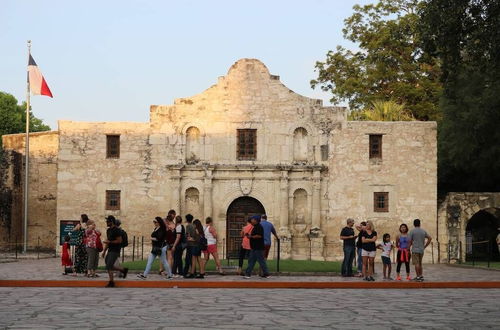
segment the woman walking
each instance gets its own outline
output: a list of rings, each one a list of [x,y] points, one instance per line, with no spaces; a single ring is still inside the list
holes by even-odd
[[[408,226],[405,224],[401,224],[399,228],[400,233],[396,238],[396,246],[398,250],[397,253],[397,266],[396,270],[397,274],[396,280],[401,281],[400,271],[402,263],[404,262],[407,276],[406,279],[411,281],[410,272],[410,255],[408,233]]]
[[[99,257],[98,244],[101,235],[100,231],[96,230],[96,226],[94,220],[87,220],[87,229],[85,233],[86,238],[85,243],[88,260],[87,265],[87,277],[98,277],[96,270],[98,266]]]
[[[215,263],[220,275],[225,275],[222,269],[220,260],[218,255],[217,246],[217,234],[216,230],[213,226],[213,221],[211,217],[206,217],[206,225],[204,229],[204,235],[207,241],[207,249],[203,251],[204,256],[204,260],[202,260],[203,264],[204,269],[206,264],[209,260],[211,254],[214,259]]]
[[[376,281],[373,277],[374,269],[374,261],[376,254],[376,247],[377,233],[374,229],[374,225],[371,221],[367,221],[365,229],[361,234],[362,240],[362,248],[363,270],[363,279],[366,281]]]
[[[173,277],[171,270],[166,258],[166,254],[167,248],[165,240],[166,236],[166,227],[164,222],[161,217],[156,217],[153,221],[155,227],[151,235],[152,249],[148,259],[146,267],[143,273],[136,276],[142,279],[146,279],[151,269],[153,263],[157,256],[159,258],[164,268],[167,272],[167,279],[172,279]]]
[[[86,225],[89,220],[88,216],[85,214],[81,214],[81,223],[75,226],[73,230],[73,234],[75,245],[75,255],[74,266],[76,273],[81,273],[86,274],[87,270],[87,254],[85,242],[85,237]]]

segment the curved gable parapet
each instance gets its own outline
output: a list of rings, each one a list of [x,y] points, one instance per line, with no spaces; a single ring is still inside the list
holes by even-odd
[[[164,122],[198,122],[209,125],[216,122],[261,122],[265,121],[284,122],[294,121],[302,117],[306,122],[314,117],[328,117],[336,121],[339,117],[337,112],[343,112],[343,108],[336,108],[333,112],[331,108],[323,107],[322,100],[309,98],[298,94],[289,89],[279,80],[279,76],[270,74],[268,69],[260,60],[244,58],[239,60],[232,65],[225,76],[219,78],[217,83],[199,94],[190,97],[176,99],[172,106],[151,106],[151,126],[161,127]]]

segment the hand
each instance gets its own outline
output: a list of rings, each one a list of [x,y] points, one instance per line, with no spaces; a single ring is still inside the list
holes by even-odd
[[[173,251],[171,252],[175,252],[176,247],[174,245],[171,250]]]
[[[109,241],[107,240],[102,241],[103,244],[109,244]]]
[[[102,254],[102,258],[105,258],[106,254],[106,252],[103,252]]]

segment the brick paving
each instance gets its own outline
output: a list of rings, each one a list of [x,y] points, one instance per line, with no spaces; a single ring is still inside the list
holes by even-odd
[[[267,289],[263,290],[243,289],[154,289],[56,288],[0,288],[0,299],[3,303],[0,312],[0,328],[5,329],[172,329],[302,329],[328,328],[349,329],[457,329],[497,329],[500,322],[498,307],[499,289],[381,290],[291,290]]]

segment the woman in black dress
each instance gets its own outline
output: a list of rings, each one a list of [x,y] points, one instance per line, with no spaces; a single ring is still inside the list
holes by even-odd
[[[86,274],[87,272],[88,255],[87,254],[85,242],[85,237],[86,225],[89,219],[86,214],[81,214],[81,223],[76,226],[73,230],[73,236],[75,244],[75,258],[74,267],[76,273],[82,273]]]

